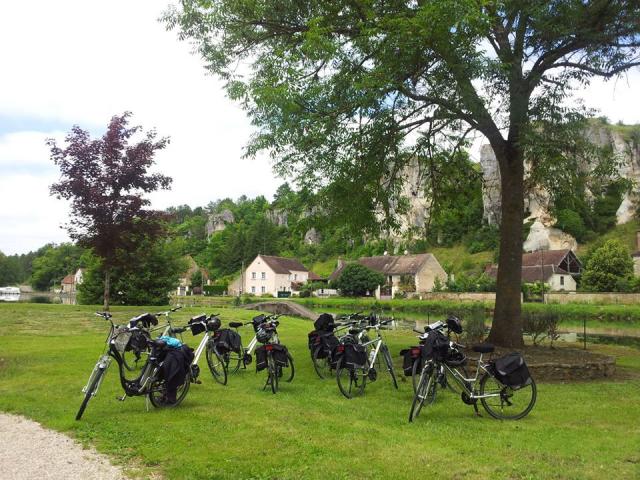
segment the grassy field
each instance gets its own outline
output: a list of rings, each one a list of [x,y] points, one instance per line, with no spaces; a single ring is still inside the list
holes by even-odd
[[[231,377],[226,388],[212,382],[203,360],[203,384],[194,386],[180,409],[147,412],[142,398],[128,398],[124,403],[114,400],[120,391],[115,368],[110,371],[98,396],[90,402],[82,422],[73,420],[81,399],[80,390],[99,355],[107,329],[104,321],[92,315],[92,307],[20,304],[0,306],[0,410],[22,414],[95,446],[128,469],[131,475],[145,477],[153,473],[169,478],[202,479],[297,479],[301,478],[412,479],[422,476],[441,478],[497,478],[524,479],[555,478],[596,479],[604,477],[628,479],[640,477],[640,401],[640,351],[629,348],[596,345],[591,347],[617,356],[623,379],[573,384],[547,383],[539,385],[538,402],[530,417],[512,423],[474,417],[472,408],[446,392],[411,425],[406,422],[412,396],[410,384],[403,380],[398,391],[393,390],[386,374],[368,387],[365,397],[348,401],[338,393],[335,381],[316,378],[305,343],[311,322],[283,317],[279,335],[296,359],[296,376],[292,384],[284,384],[277,396],[263,391],[264,372],[256,374],[253,369]],[[409,331],[392,331],[386,335],[393,355],[414,340]],[[251,318],[252,312],[220,307],[224,321]],[[115,317],[124,321],[144,308],[114,308]],[[202,309],[190,309],[175,314],[175,321],[185,320]]]

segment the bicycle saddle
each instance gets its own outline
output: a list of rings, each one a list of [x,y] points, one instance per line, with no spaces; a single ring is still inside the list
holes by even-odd
[[[229,322],[229,326],[233,328],[238,328],[244,325],[243,324],[242,322]]]
[[[479,353],[490,353],[494,352],[495,348],[494,345],[488,343],[484,343],[482,344],[474,345],[472,348],[473,351]]]

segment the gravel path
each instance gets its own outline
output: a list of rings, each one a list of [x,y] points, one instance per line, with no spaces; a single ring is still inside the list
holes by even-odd
[[[97,453],[94,449],[85,449],[78,443],[62,434],[44,428],[37,423],[19,416],[0,413],[0,478],[15,480],[45,479],[49,480],[72,480],[79,479],[120,480],[126,478],[121,469],[111,465],[106,456]]]

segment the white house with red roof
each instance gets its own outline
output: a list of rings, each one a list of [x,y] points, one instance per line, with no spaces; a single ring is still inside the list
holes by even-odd
[[[296,259],[282,257],[263,255],[258,255],[247,267],[242,280],[244,292],[257,295],[267,294],[277,297],[279,292],[296,293],[301,285],[312,279],[317,277],[314,273],[310,271]]]

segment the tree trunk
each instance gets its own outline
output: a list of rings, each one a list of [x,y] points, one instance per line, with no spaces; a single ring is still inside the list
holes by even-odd
[[[109,311],[110,291],[110,279],[111,275],[109,267],[105,269],[104,288],[104,292],[103,296],[104,298],[104,302],[103,307],[104,311]]]
[[[500,245],[498,268],[496,301],[493,321],[488,341],[500,346],[511,347],[523,347],[521,307],[521,282],[524,206],[524,170],[523,153],[520,147],[513,142],[507,142],[500,148],[493,148],[500,167],[501,183],[501,212]]]

